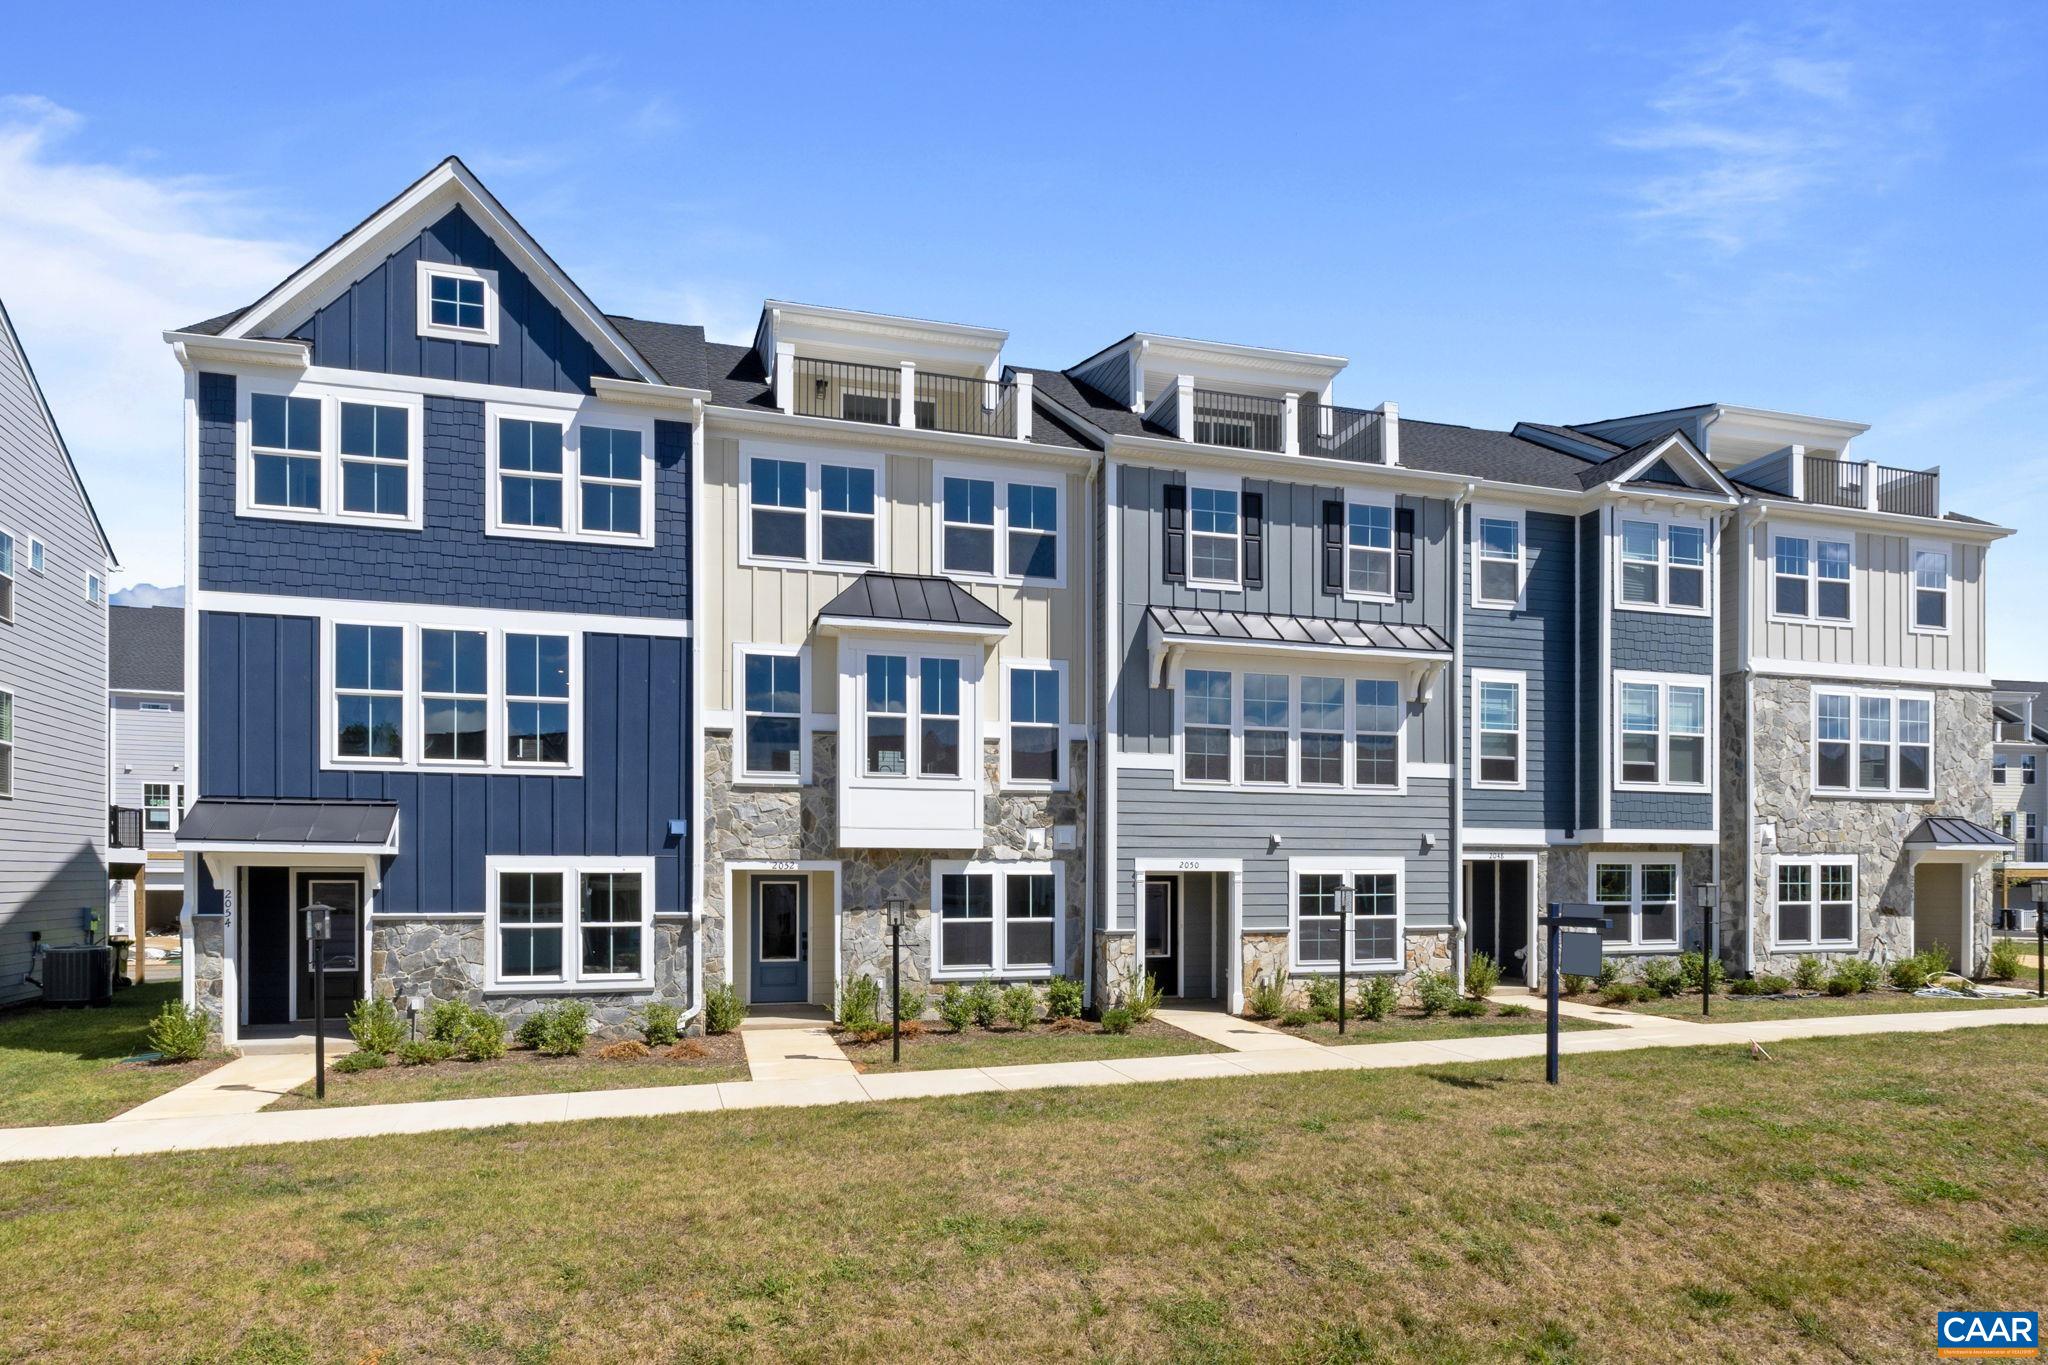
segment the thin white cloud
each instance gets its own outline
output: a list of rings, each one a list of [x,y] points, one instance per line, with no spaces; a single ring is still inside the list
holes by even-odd
[[[266,220],[261,206],[214,182],[198,177],[149,173],[70,154],[67,141],[82,123],[79,115],[37,94],[0,96],[0,289],[131,582],[177,583],[182,575],[180,514],[182,466],[181,377],[160,333],[248,302],[307,259],[307,249],[248,230]]]

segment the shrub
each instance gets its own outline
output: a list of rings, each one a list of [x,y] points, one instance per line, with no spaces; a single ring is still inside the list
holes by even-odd
[[[1927,962],[1923,957],[1916,955],[1892,963],[1888,973],[1892,985],[1903,991],[1917,991],[1926,985],[1928,978]]]
[[[1123,981],[1123,996],[1121,1003],[1130,1013],[1134,1023],[1144,1023],[1152,1017],[1162,997],[1162,990],[1158,982],[1140,966],[1134,966],[1126,971]]]
[[[642,1028],[646,1043],[650,1048],[671,1046],[678,1041],[680,1034],[680,1010],[674,1004],[666,1002],[651,1002],[643,1009]]]
[[[2015,979],[2020,973],[2021,956],[2018,945],[2009,938],[1993,941],[1987,964],[1986,974],[1991,980],[2006,981]]]
[[[1289,1009],[1279,1016],[1278,1021],[1284,1028],[1305,1028],[1316,1022],[1316,1017],[1309,1009]]]
[[[1837,974],[1846,976],[1853,984],[1856,992],[1860,993],[1874,990],[1884,980],[1884,969],[1871,960],[1851,958],[1843,961],[1836,968]]]
[[[194,1060],[204,1055],[211,1028],[211,1018],[201,1009],[189,1008],[179,1001],[167,1001],[148,1026],[145,1037],[146,1044],[166,1062],[181,1062]]]
[[[1729,988],[1729,994],[1741,997],[1751,997],[1764,995],[1768,991],[1760,978],[1751,977],[1735,981]]]
[[[1339,994],[1338,983],[1334,978],[1320,977],[1310,980],[1307,989],[1307,1010],[1316,1019],[1322,1021],[1334,1021],[1338,1015]]]
[[[349,1031],[359,1050],[386,1053],[394,1052],[404,1040],[404,1026],[391,999],[383,997],[356,1000],[348,1017]]]
[[[942,988],[936,1010],[942,1018],[957,1034],[974,1022],[975,1013],[974,1006],[967,993],[958,982],[949,982]]]
[[[559,1001],[544,1008],[533,1017],[541,1021],[534,1032],[534,1049],[546,1056],[562,1057],[580,1055],[589,1037],[590,1007],[580,1000]]]
[[[474,1062],[496,1060],[503,1057],[507,1052],[504,1023],[498,1016],[481,1007],[471,1009],[468,1023],[454,1046],[457,1053],[463,1060]]]
[[[1516,1004],[1499,1006],[1496,1012],[1499,1017],[1517,1019],[1530,1017],[1533,1011],[1527,1006]]]
[[[514,1042],[523,1049],[533,1050],[538,1048],[544,1022],[539,1012],[527,1016],[520,1022],[514,1033]]]
[[[1703,970],[1714,989],[1724,985],[1726,974],[1724,965],[1718,956],[1709,958],[1698,952],[1688,951],[1679,956],[1678,965],[1682,989],[1696,993],[1701,989]]]
[[[1613,985],[1620,979],[1621,965],[1617,959],[1604,956],[1601,968],[1594,978],[1594,985],[1603,990]]]
[[[635,1060],[651,1056],[651,1049],[641,1040],[626,1039],[612,1042],[601,1047],[596,1054],[600,1060],[611,1061]]]
[[[1047,985],[1046,1010],[1048,1019],[1078,1018],[1082,1012],[1084,994],[1082,982],[1063,976],[1055,976]]]
[[[1032,986],[1020,983],[1011,986],[1003,991],[1000,1002],[1000,1013],[1004,1022],[1016,1029],[1028,1029],[1037,1016],[1037,998]]]
[[[1599,996],[1599,1001],[1602,1005],[1612,1007],[1626,1006],[1652,998],[1653,992],[1647,987],[1627,982],[1616,981],[1606,987]]]
[[[867,1032],[880,1026],[881,989],[879,984],[873,977],[857,976],[848,980],[840,996],[837,1023],[844,1029],[857,1032]]]
[[[1953,964],[1949,949],[1944,945],[1936,942],[1917,954],[1923,961],[1930,979],[1951,971]]]
[[[1490,955],[1483,953],[1474,953],[1468,962],[1466,972],[1466,991],[1472,998],[1482,1000],[1488,998],[1499,983],[1501,975],[1500,967]]]
[[[330,1064],[330,1069],[338,1073],[349,1074],[387,1067],[387,1060],[383,1053],[371,1051],[357,1051],[339,1058]]]
[[[992,980],[984,979],[974,983],[967,993],[972,1020],[976,1025],[985,1029],[993,1028],[997,1021],[1001,1008],[1000,992]]]
[[[1760,983],[1764,994],[1783,994],[1793,990],[1793,981],[1781,975],[1766,974],[1754,979]]]
[[[1808,990],[1816,990],[1822,987],[1826,978],[1826,967],[1822,960],[1815,956],[1807,955],[1799,958],[1794,969],[1794,981],[1799,989]]]
[[[915,988],[906,991],[900,990],[893,1003],[894,1019],[905,1026],[917,1023],[921,1018],[930,1001],[929,991]]]
[[[1286,991],[1284,978],[1261,975],[1256,979],[1247,993],[1246,1002],[1246,1014],[1255,1019],[1275,1018],[1285,1013],[1287,1008]]]
[[[1448,1012],[1451,1016],[1457,1018],[1473,1018],[1485,1016],[1489,1011],[1488,1003],[1483,999],[1467,996],[1454,1000]]]
[[[466,1002],[458,1000],[436,1001],[428,1010],[426,1034],[429,1040],[456,1043],[469,1024],[470,1008]]]
[[[734,986],[728,982],[718,982],[707,989],[704,996],[706,1032],[712,1035],[725,1035],[737,1029],[746,1016],[747,1009]]]
[[[1846,996],[1856,993],[1859,988],[1853,975],[1845,973],[1839,969],[1824,982],[1826,993],[1831,996]]]
[[[1659,997],[1668,997],[1678,994],[1683,977],[1680,968],[1669,959],[1655,958],[1644,962],[1642,973],[1642,986],[1649,994]]]
[[[1397,1003],[1397,988],[1394,980],[1391,976],[1380,975],[1369,978],[1362,987],[1359,994],[1359,1010],[1361,1017],[1374,1022],[1384,1020],[1392,1013]]]
[[[446,1061],[454,1055],[455,1049],[452,1044],[430,1039],[403,1041],[395,1050],[399,1065],[408,1067],[427,1065]]]
[[[1103,1032],[1111,1034],[1128,1034],[1136,1021],[1127,1007],[1117,1006],[1104,1011],[1101,1022]]]
[[[1561,982],[1561,992],[1567,996],[1576,996],[1584,993],[1592,986],[1592,979],[1581,975],[1567,973],[1562,975]]]
[[[1430,970],[1425,970],[1416,974],[1414,985],[1418,1004],[1424,1016],[1432,1016],[1447,1011],[1455,1004],[1459,997],[1455,982],[1446,974]]]

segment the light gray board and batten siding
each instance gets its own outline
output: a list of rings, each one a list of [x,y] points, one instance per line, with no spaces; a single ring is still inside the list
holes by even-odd
[[[40,931],[47,946],[85,941],[87,914],[105,918],[107,903],[106,620],[104,610],[85,600],[86,573],[106,573],[105,544],[36,391],[32,374],[4,314],[0,314],[0,522],[16,540],[13,622],[0,625],[0,689],[14,693],[14,795],[0,800],[0,1003],[30,996],[31,933]],[[45,573],[29,572],[29,537],[46,545]]]
[[[1119,752],[1165,754],[1172,748],[1173,697],[1170,689],[1150,687],[1145,644],[1145,608],[1153,605],[1348,620],[1427,625],[1447,638],[1451,633],[1448,570],[1449,503],[1439,499],[1400,499],[1398,505],[1415,510],[1412,600],[1384,603],[1356,601],[1322,591],[1321,536],[1323,501],[1344,498],[1343,489],[1246,478],[1242,490],[1264,495],[1265,570],[1262,587],[1222,591],[1166,581],[1163,564],[1164,513],[1161,488],[1185,480],[1178,471],[1123,464],[1116,469],[1118,489],[1111,513],[1117,518],[1119,549],[1118,674],[1116,726]],[[1409,762],[1449,762],[1446,693],[1440,682],[1435,703],[1421,708],[1410,706],[1407,732]]]
[[[117,694],[112,698],[112,801],[116,805],[143,809],[145,784],[156,783],[171,785],[174,804],[178,785],[187,785],[187,800],[194,796],[185,770],[185,716],[181,699],[147,699]],[[144,846],[149,852],[175,851],[174,830],[150,831],[145,828]],[[143,709],[145,705],[171,707],[169,711]]]
[[[1473,669],[1525,672],[1524,790],[1508,790],[1470,786],[1476,759],[1468,737],[1463,756],[1468,781],[1463,817],[1466,826],[1492,828],[1568,829],[1574,825],[1572,784],[1574,739],[1579,730],[1573,716],[1573,666],[1575,642],[1573,519],[1567,515],[1529,510],[1525,514],[1525,605],[1515,610],[1469,606],[1464,610],[1462,666],[1466,671],[1464,732],[1469,738],[1477,697],[1470,680]],[[1466,557],[1467,601],[1475,561],[1469,550]]]

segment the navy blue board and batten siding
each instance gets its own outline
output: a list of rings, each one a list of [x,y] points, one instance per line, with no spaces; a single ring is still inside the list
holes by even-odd
[[[1521,608],[1467,607],[1463,618],[1463,666],[1466,671],[1464,733],[1469,737],[1477,696],[1470,677],[1474,669],[1524,672],[1524,790],[1506,790],[1471,786],[1476,758],[1469,738],[1463,751],[1467,785],[1463,820],[1467,828],[1568,829],[1574,828],[1573,745],[1576,728],[1572,683],[1577,626],[1575,607],[1575,548],[1571,516],[1530,510],[1525,513],[1525,590]],[[1466,561],[1466,601],[1476,564],[1468,538]]]

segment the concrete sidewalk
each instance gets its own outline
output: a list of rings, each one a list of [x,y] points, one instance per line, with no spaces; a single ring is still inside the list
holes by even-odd
[[[1261,1023],[1229,1014],[1219,1009],[1159,1006],[1155,1009],[1154,1018],[1186,1032],[1237,1052],[1288,1051],[1319,1046],[1308,1039],[1284,1033]]]
[[[858,1073],[826,1028],[817,1026],[743,1027],[739,1030],[750,1074],[755,1081],[805,1081],[852,1078]]]
[[[179,1088],[148,1101],[108,1121],[115,1124],[255,1114],[289,1091],[315,1080],[315,1055],[310,1051],[286,1053],[250,1053],[234,1059]],[[346,1055],[353,1047],[338,1047],[334,1055]]]
[[[103,1124],[0,1130],[0,1163],[228,1148],[564,1121],[877,1101],[918,1097],[1288,1073],[1394,1068],[1541,1057],[1546,1040],[1538,1033],[1443,1041],[1293,1048],[969,1069],[740,1082],[218,1116],[118,1121]],[[1752,1023],[1702,1024],[1658,1019],[1609,1030],[1565,1033],[1560,1044],[1564,1054],[1718,1045],[1885,1033],[1927,1033],[2019,1024],[2048,1024],[2048,1005],[1908,1014],[1844,1016]]]

